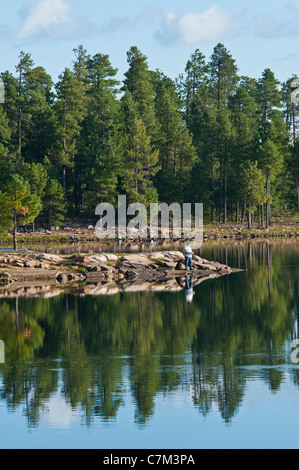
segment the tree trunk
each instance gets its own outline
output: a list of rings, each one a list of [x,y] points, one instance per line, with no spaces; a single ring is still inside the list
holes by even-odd
[[[65,192],[66,190],[66,167],[67,166],[63,165],[62,174],[62,185]]]
[[[21,156],[22,150],[22,110],[20,105],[18,115],[18,151]],[[19,96],[21,95],[22,79],[22,65],[20,65],[19,84]]]
[[[49,223],[50,229],[51,231],[52,223],[52,200],[51,198],[50,204],[49,219]]]
[[[138,163],[138,154],[136,150],[135,152],[135,176],[136,174],[135,183],[135,188],[138,195],[139,186],[138,188],[138,171],[137,167]]]
[[[270,225],[271,223],[270,214],[271,216],[270,197],[271,188],[270,181],[270,177],[268,173],[267,176],[267,181],[266,185],[267,189],[267,196],[266,213],[266,227],[267,229]]]
[[[224,177],[224,222],[226,225],[227,219],[227,166],[226,157],[225,160]]]
[[[244,204],[243,208],[242,219],[242,225],[244,223],[245,217],[246,207]]]
[[[258,228],[261,228],[261,207],[262,206],[258,205]]]
[[[240,222],[239,221],[239,200],[236,204],[236,223]]]
[[[182,183],[183,179],[182,174],[183,173],[182,154],[180,156],[180,188],[182,192],[183,186],[183,181]]]
[[[299,185],[298,176],[298,172],[296,172],[295,175],[296,188],[297,194],[297,209],[299,212]]]
[[[211,152],[211,185],[212,193],[211,210],[211,222],[215,221],[214,220],[214,179],[213,162],[213,155]]]
[[[222,160],[220,156],[220,200],[219,217],[219,221],[221,224],[222,220],[222,203],[223,205],[222,196],[223,196],[222,193],[223,189],[222,188]]]
[[[20,107],[19,109],[18,126],[18,151],[21,156],[22,150],[22,111]]]
[[[250,206],[249,204],[248,211],[248,229],[251,229],[252,227],[252,214],[250,212]]]
[[[17,217],[15,213],[14,217],[14,221],[13,234],[13,241],[14,251],[17,251]]]

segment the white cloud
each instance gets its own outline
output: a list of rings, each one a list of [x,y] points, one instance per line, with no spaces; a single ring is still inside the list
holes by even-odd
[[[55,395],[49,399],[44,408],[44,414],[42,417],[43,421],[51,427],[58,429],[67,429],[71,428],[74,423],[78,421],[78,417],[74,411],[66,404],[65,400],[57,395]]]
[[[162,25],[157,37],[161,42],[170,44],[175,43],[179,43],[189,45],[200,43],[209,43],[217,41],[232,30],[233,24],[233,17],[229,12],[220,10],[220,9],[217,5],[213,4],[206,10],[198,12],[191,12],[179,17],[173,12],[168,13],[165,17]]]
[[[70,16],[71,5],[66,0],[35,0],[31,5],[26,8],[23,13],[23,20],[19,35],[19,38],[24,39],[41,34],[54,35],[58,30],[58,28],[67,28],[68,31],[74,27],[74,23]]]

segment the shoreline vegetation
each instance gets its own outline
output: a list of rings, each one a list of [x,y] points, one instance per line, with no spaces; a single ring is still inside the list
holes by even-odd
[[[99,240],[96,235],[95,231],[95,227],[91,222],[74,221],[70,221],[59,227],[54,227],[50,230],[42,228],[38,228],[33,231],[31,230],[20,229],[17,234],[18,247],[24,248],[28,245],[40,244],[39,245],[71,243],[78,243],[82,244],[87,243],[112,244],[116,243],[116,239],[109,239]],[[233,239],[248,239],[255,238],[259,239],[286,238],[299,238],[299,218],[278,220],[273,222],[268,228],[260,227],[257,224],[248,229],[247,224],[235,223],[231,222],[226,224],[213,223],[204,224],[203,233],[204,241],[210,240]],[[13,235],[10,234],[0,237],[0,248],[13,247]],[[159,244],[169,243],[181,243],[173,239],[165,240],[159,239],[155,241]],[[134,243],[134,239],[127,239],[122,242]],[[144,241],[145,242],[149,240],[137,240],[136,243]]]

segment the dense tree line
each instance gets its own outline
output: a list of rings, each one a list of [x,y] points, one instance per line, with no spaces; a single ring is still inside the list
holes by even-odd
[[[117,80],[117,71],[110,63],[109,56],[99,53],[91,57],[82,45],[74,49],[74,59],[70,68],[65,68],[55,83],[43,67],[34,65],[31,55],[21,51],[15,73],[7,71],[1,74],[5,87],[5,103],[0,106],[0,225],[3,230],[16,229],[18,224],[34,223],[37,216],[51,226],[60,224],[67,216],[94,215],[96,205],[102,202],[116,203],[117,194],[126,194],[128,202],[141,202],[147,205],[153,202],[203,202],[205,221],[236,222],[247,220],[250,228],[254,216],[259,226],[270,226],[272,215],[293,214],[299,209],[299,141],[296,135],[297,106],[292,105],[291,96],[293,76],[284,83],[279,83],[270,69],[265,69],[259,79],[239,75],[236,63],[224,45],[218,43],[208,61],[199,50],[195,51],[187,62],[184,72],[174,80],[166,76],[162,71],[149,69],[146,56],[134,45],[127,53],[128,67],[122,82]]]

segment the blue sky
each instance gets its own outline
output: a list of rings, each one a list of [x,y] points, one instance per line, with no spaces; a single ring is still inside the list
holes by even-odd
[[[226,46],[236,61],[240,74],[255,78],[259,78],[265,68],[270,68],[281,82],[295,74],[299,74],[299,0],[214,0],[189,0],[185,1],[169,0],[116,0],[112,1],[92,0],[2,0],[0,14],[0,40],[1,46],[0,71],[9,70],[14,73],[20,51],[30,52],[36,65],[44,66],[55,82],[65,67],[70,67],[74,58],[73,49],[82,44],[89,54],[103,53],[109,55],[112,65],[119,70],[120,80],[127,67],[126,53],[132,45],[136,45],[148,58],[149,67],[154,70],[158,68],[173,79],[183,72],[187,61],[193,52],[198,49],[209,59],[216,44],[220,42]]]

